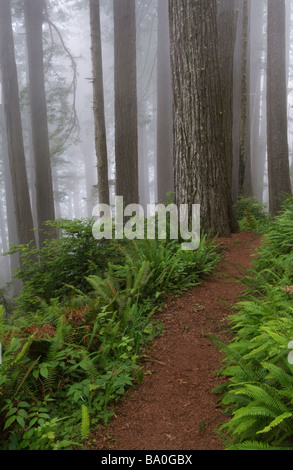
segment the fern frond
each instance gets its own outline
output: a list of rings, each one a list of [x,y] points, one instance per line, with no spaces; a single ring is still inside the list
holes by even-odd
[[[292,448],[284,448],[273,446],[269,444],[261,442],[255,441],[245,441],[245,442],[234,444],[226,448],[228,449],[225,450],[253,450],[257,451],[266,450],[266,451],[271,450],[292,450]]]
[[[292,419],[293,413],[289,412],[287,412],[278,416],[267,426],[263,429],[257,432],[257,434],[267,433],[271,431],[274,428],[280,425],[285,420],[290,418],[291,419]]]
[[[238,394],[240,393],[246,395],[251,398],[251,400],[259,404],[264,405],[272,412],[277,414],[281,413],[288,412],[286,405],[280,400],[277,394],[275,389],[272,389],[272,394],[267,393],[264,389],[264,385],[260,386],[251,384],[246,384],[245,387],[241,387],[241,389],[234,392]],[[269,388],[266,384],[265,388]]]
[[[287,389],[292,390],[293,386],[293,376],[280,367],[274,364],[270,363],[263,363],[263,367],[268,370],[271,374],[273,378],[277,380],[283,389]]]
[[[82,404],[81,411],[81,438],[84,440],[88,438],[89,437],[90,429],[90,418],[88,409],[86,405]]]

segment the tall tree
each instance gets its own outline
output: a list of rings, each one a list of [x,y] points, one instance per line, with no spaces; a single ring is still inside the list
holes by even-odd
[[[251,33],[250,62],[250,77],[251,91],[250,95],[251,109],[251,117],[250,121],[251,135],[251,157],[253,192],[254,196],[261,202],[263,201],[264,182],[264,178],[266,158],[266,136],[262,134],[266,131],[266,112],[265,108],[266,102],[266,26],[266,0],[260,0],[257,2],[252,2],[250,15]]]
[[[100,14],[100,0],[90,0],[90,16],[91,38],[92,63],[93,69],[93,103],[95,127],[95,142],[97,159],[98,179],[98,192],[99,202],[105,204],[109,204],[110,201],[109,188],[107,147],[106,132],[104,102],[103,70],[101,37]]]
[[[23,139],[19,95],[17,68],[16,68],[12,22],[10,0],[0,0],[0,61],[2,73],[2,83],[4,107],[5,118],[7,134],[7,144],[11,176],[18,241],[20,244],[35,243],[35,239],[28,183]]]
[[[233,151],[233,77],[234,53],[236,34],[236,22],[237,18],[236,7],[236,0],[217,0],[218,24],[218,40],[221,45],[219,49],[220,57],[220,72],[222,92],[223,102],[224,132],[226,141],[227,155],[227,169],[229,179],[232,185]]]
[[[268,32],[267,55],[267,132],[268,154],[269,199],[270,212],[275,215],[281,208],[283,193],[291,194],[291,185],[289,169],[287,121],[286,50],[286,15],[285,0],[268,0]]]
[[[233,82],[234,86],[233,101],[234,114],[233,115],[233,185],[232,189],[234,202],[236,202],[240,194],[247,197],[252,195],[251,168],[250,135],[250,44],[250,0],[239,0],[234,57],[234,63]]]
[[[168,5],[168,0],[158,0],[158,40],[157,63],[157,181],[158,201],[163,202],[166,198],[166,193],[174,191],[173,145],[173,130],[172,107],[172,77],[170,59],[170,45]]]
[[[136,23],[135,0],[114,0],[114,66],[115,70],[114,74],[115,92],[115,145],[116,167],[116,196],[123,196],[125,205],[139,202],[138,173],[138,151],[137,96],[136,41]]]
[[[175,200],[177,204],[201,204],[201,226],[207,232],[229,236],[231,232],[237,230],[231,195],[231,188],[227,175],[227,161],[225,140],[223,136],[223,111],[221,93],[218,48],[216,0],[185,0],[183,9],[181,0],[170,0],[171,51],[171,60],[173,77],[174,127],[175,189]]]
[[[1,154],[3,165],[4,180],[6,205],[7,221],[8,243],[11,245],[18,246],[18,239],[15,215],[14,205],[13,188],[10,168],[6,126],[3,105],[0,105],[0,122],[1,144]],[[14,274],[19,265],[20,260],[19,253],[14,253],[9,256],[10,260],[10,273]],[[13,296],[19,292],[21,284],[19,280],[13,278],[11,281],[11,292]],[[2,103],[5,97],[1,96]]]
[[[243,30],[242,49],[242,82],[241,105],[241,122],[240,145],[241,143],[239,162],[239,193],[245,197],[249,197],[253,195],[252,185],[251,164],[251,145],[250,120],[251,116],[250,103],[250,28],[250,22],[251,0],[244,0]]]
[[[47,109],[45,85],[44,70],[43,47],[43,15],[45,4],[44,0],[24,0],[24,6],[28,64],[29,76],[29,83],[32,137],[35,171],[36,199],[37,218],[39,231],[38,235],[40,245],[46,238],[55,237],[55,231],[46,229],[44,223],[47,221],[55,219],[55,215],[50,152],[48,129]]]

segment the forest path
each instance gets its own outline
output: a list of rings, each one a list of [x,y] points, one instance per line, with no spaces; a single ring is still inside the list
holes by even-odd
[[[221,381],[215,372],[220,369],[222,354],[206,335],[213,334],[219,337],[226,337],[228,331],[224,321],[231,312],[231,307],[245,288],[239,282],[252,260],[252,256],[261,242],[261,237],[253,233],[242,232],[229,238],[218,239],[224,249],[222,259],[215,274],[178,298],[170,297],[158,317],[164,325],[164,334],[157,337],[148,349],[148,360],[143,368],[146,374],[142,383],[137,389],[132,390],[123,398],[111,423],[104,431],[91,436],[89,449],[112,450],[223,450],[223,446],[215,430],[226,419],[217,405],[217,396],[210,393]]]

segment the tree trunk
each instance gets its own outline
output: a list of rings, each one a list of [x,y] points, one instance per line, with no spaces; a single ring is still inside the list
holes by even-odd
[[[226,141],[227,157],[227,169],[229,180],[232,186],[233,151],[233,75],[234,53],[236,34],[236,21],[237,17],[236,10],[236,0],[218,0],[217,4],[218,20],[218,40],[221,47],[219,48],[220,58],[220,70],[223,104],[224,129],[224,133]]]
[[[26,167],[22,130],[17,71],[15,59],[14,44],[11,13],[9,0],[0,0],[0,57],[2,73],[2,84],[5,116],[7,135],[7,142],[11,175],[18,240],[19,244],[35,243],[35,238],[33,230],[33,222]]]
[[[90,0],[90,16],[91,38],[92,63],[93,67],[93,104],[95,128],[95,142],[97,159],[98,179],[98,191],[99,203],[109,205],[110,201],[108,174],[108,161],[107,152],[106,129],[105,123],[104,100],[103,71],[101,38],[100,15],[100,0]]]
[[[124,198],[125,205],[139,203],[138,173],[138,156],[137,89],[136,52],[136,23],[135,0],[114,0],[114,62],[115,70],[114,74],[115,90],[115,145],[116,167],[116,195]]]
[[[283,194],[291,194],[291,186],[289,169],[288,146],[287,123],[287,104],[286,69],[285,20],[285,0],[268,0],[268,27],[267,72],[267,128],[268,152],[269,201],[270,211],[274,216],[281,208]]]
[[[242,81],[241,104],[241,122],[240,145],[239,191],[239,194],[247,198],[253,195],[251,170],[250,127],[250,10],[251,0],[244,0],[243,30],[242,37]]]
[[[15,217],[13,191],[9,161],[9,157],[7,136],[4,111],[2,104],[0,107],[0,126],[2,137],[2,156],[4,173],[6,208],[7,218],[8,240],[9,245],[18,246],[18,241],[17,230]],[[10,260],[10,274],[13,275],[16,271],[20,264],[20,260],[19,253],[14,253],[9,256]],[[12,296],[17,295],[22,285],[20,281],[15,278],[11,280],[11,292]],[[2,97],[2,103],[4,100],[2,95]]]
[[[250,76],[251,92],[250,96],[251,110],[251,121],[250,125],[251,133],[251,157],[253,194],[261,203],[263,200],[263,190],[264,172],[263,153],[261,149],[262,144],[260,139],[263,122],[263,118],[265,114],[262,109],[263,101],[262,97],[265,85],[264,73],[265,74],[263,61],[264,33],[264,1],[260,0],[257,2],[252,2],[250,15],[251,31],[251,42],[250,57],[251,69]]]
[[[175,190],[175,198],[176,204],[201,204],[201,227],[207,233],[229,236],[233,232],[237,230],[231,195],[231,189],[227,173],[227,159],[226,144],[224,136],[223,111],[221,92],[218,48],[216,0],[185,0],[183,9],[181,0],[170,0],[171,51],[171,60],[173,76],[174,128]]]
[[[48,131],[47,110],[45,86],[43,56],[43,38],[42,33],[44,0],[25,0],[24,4],[25,22],[27,45],[27,52],[29,72],[29,84],[32,136],[33,150],[35,167],[36,201],[39,243],[42,244],[45,239],[52,238],[56,236],[55,230],[51,229],[45,227],[44,222],[55,220],[55,215],[50,151]]]
[[[157,63],[157,181],[158,201],[163,203],[166,199],[166,193],[174,191],[173,145],[172,92],[172,77],[170,59],[170,45],[168,5],[168,0],[158,0],[158,40]]]
[[[252,195],[251,166],[250,137],[250,70],[249,66],[250,62],[249,20],[250,0],[240,0],[239,3],[236,33],[236,38],[234,58],[234,69],[233,78],[234,86],[233,101],[234,113],[233,136],[233,184],[232,188],[234,204],[237,202],[239,195],[247,197]]]

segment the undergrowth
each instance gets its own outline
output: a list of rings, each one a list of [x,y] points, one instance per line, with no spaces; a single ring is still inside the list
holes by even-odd
[[[242,196],[240,196],[235,206],[236,215],[239,225],[240,231],[250,231],[258,233],[264,233],[268,227],[270,222],[270,214],[266,210],[266,206],[258,201],[255,197],[250,197],[246,198]]]
[[[230,318],[233,339],[229,344],[215,339],[225,356],[220,374],[228,380],[214,391],[221,395],[221,403],[228,418],[227,422],[219,428],[228,450],[293,450],[293,366],[290,351],[293,347],[293,308],[292,304],[293,286],[293,201],[290,197],[284,205],[283,210],[267,227],[262,245],[254,258],[252,267],[243,281],[246,287],[245,295],[237,304]]]
[[[210,274],[218,262],[220,254],[214,241],[208,241],[203,235],[199,248],[194,251],[182,251],[179,241],[164,240],[108,241],[97,242],[91,234],[91,221],[56,221],[61,236],[58,240],[46,242],[40,251],[24,246],[13,248],[20,251],[23,263],[17,274],[24,284],[12,314],[8,318],[2,306],[0,318],[0,339],[3,354],[0,369],[0,402],[1,450],[59,450],[83,446],[94,428],[109,421],[113,414],[117,403],[129,386],[138,384],[142,379],[142,362],[145,345],[162,331],[155,314],[168,292],[179,293],[197,283],[199,279]]]

